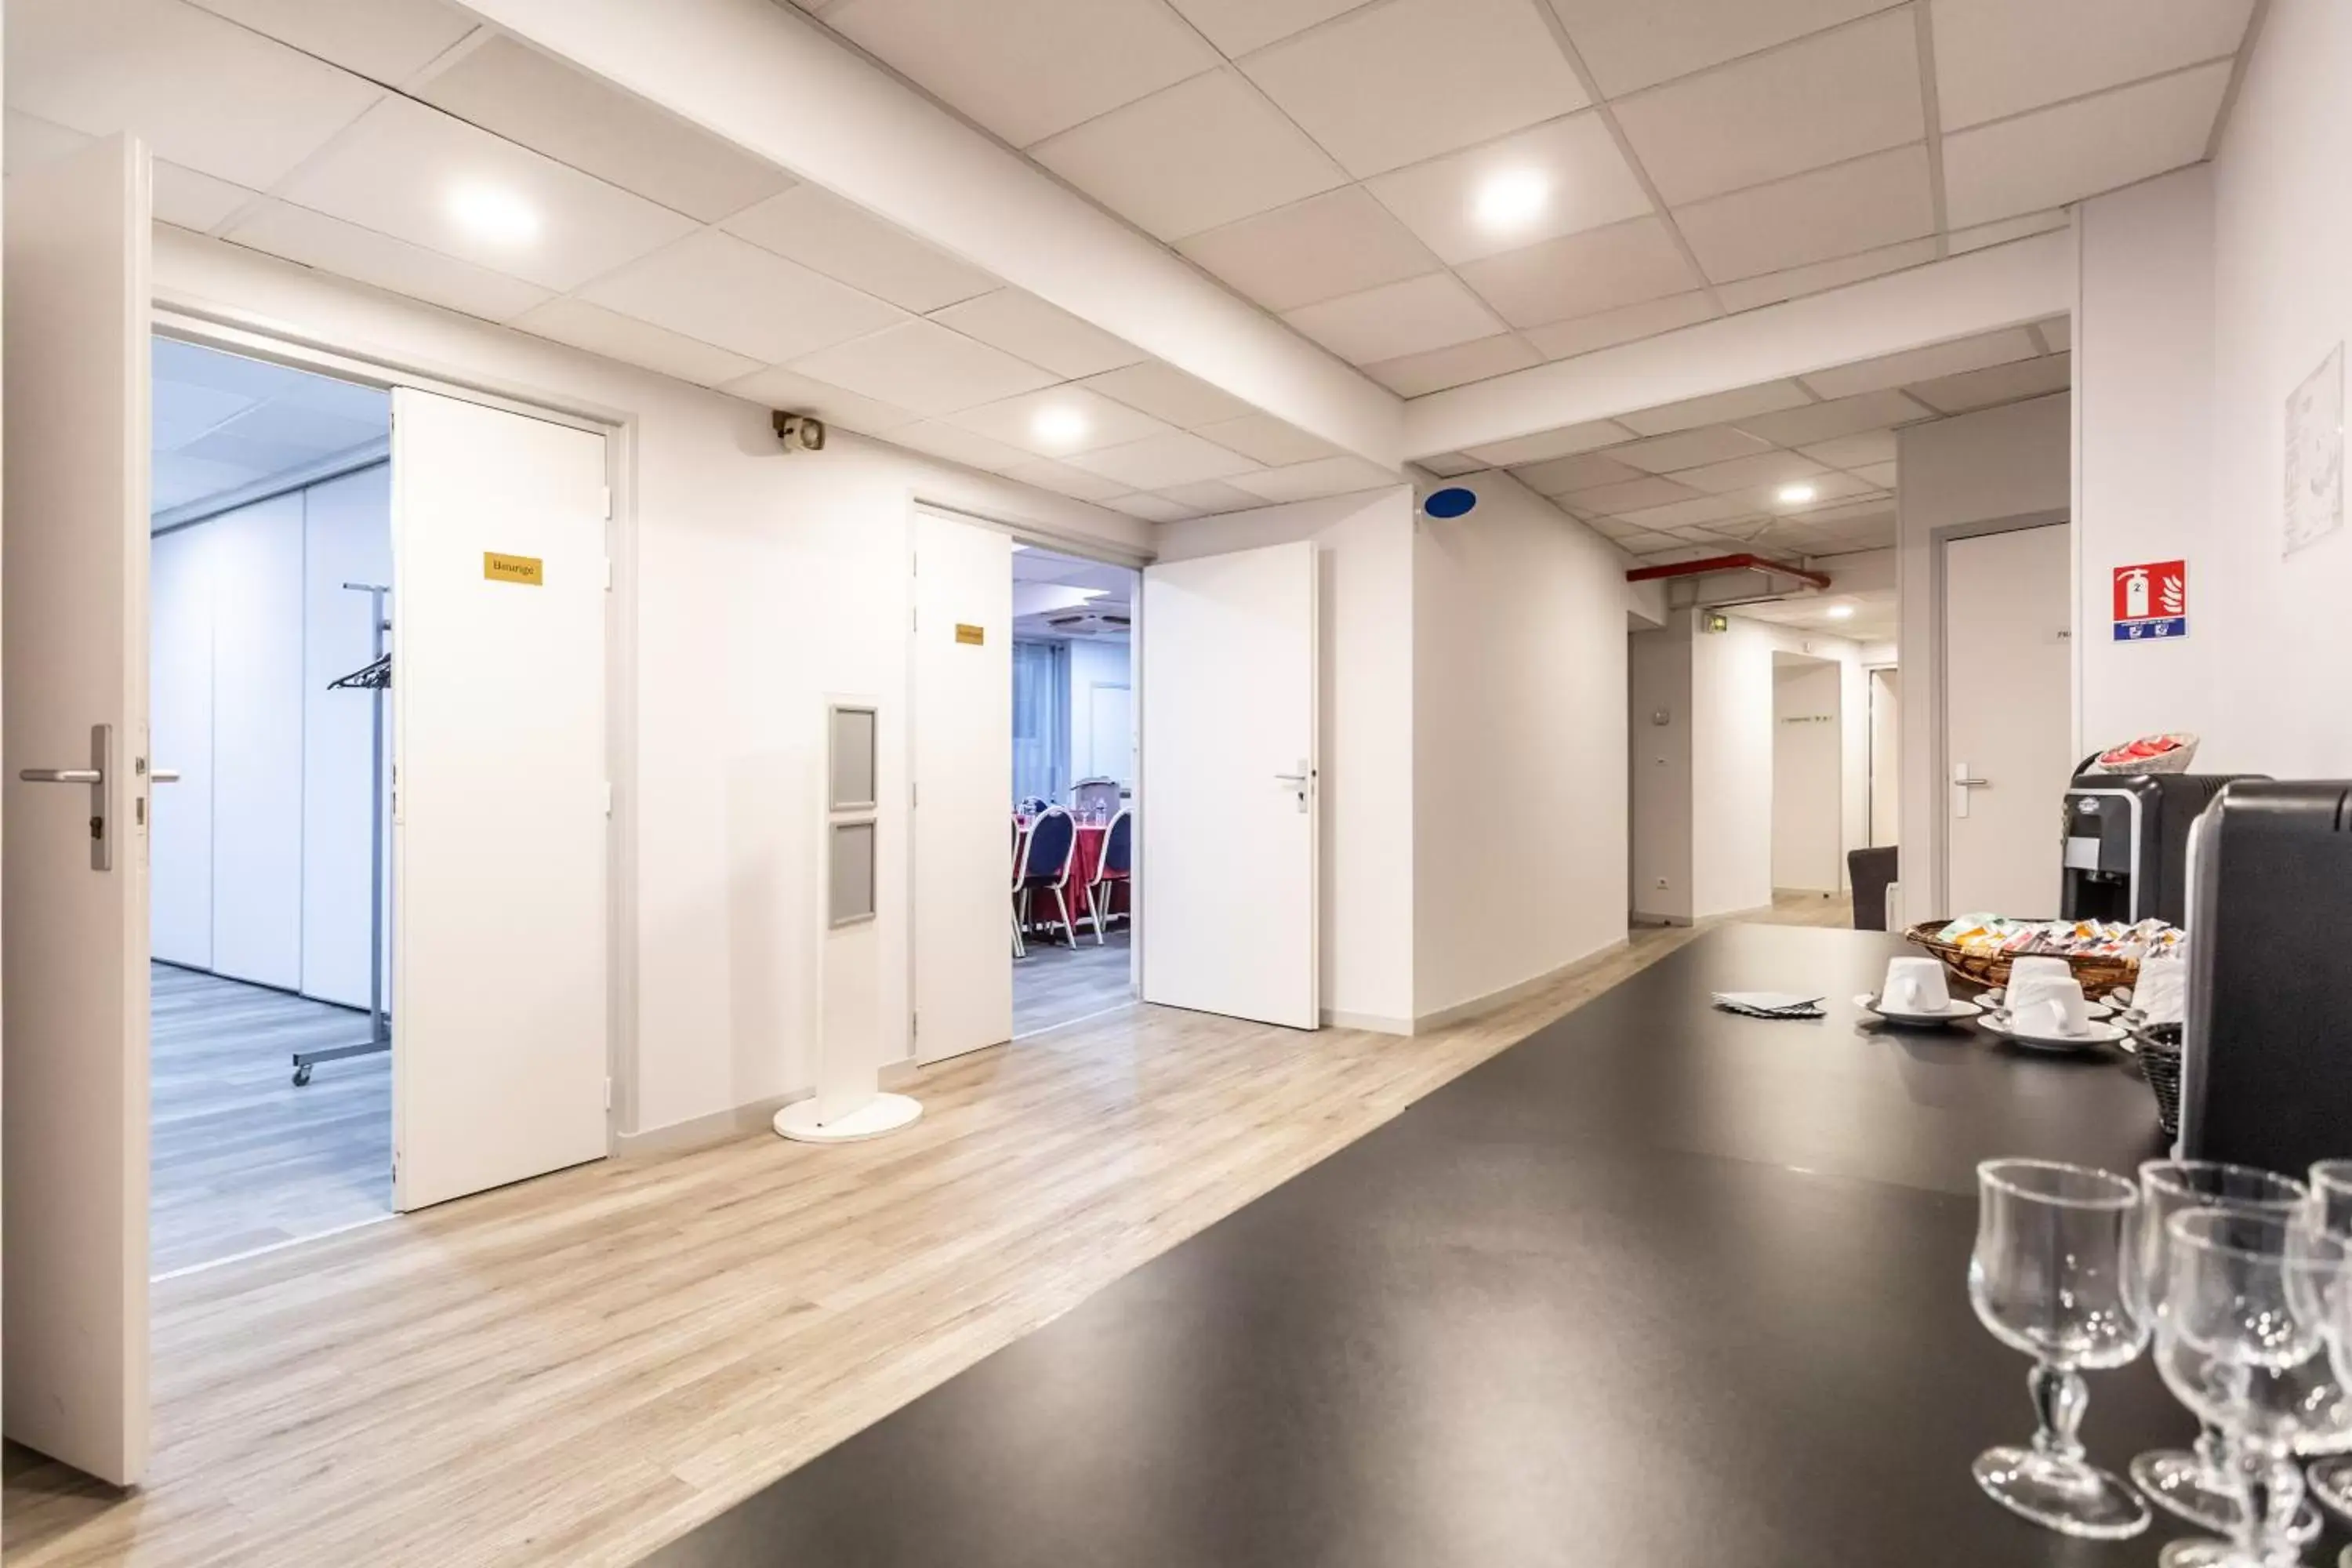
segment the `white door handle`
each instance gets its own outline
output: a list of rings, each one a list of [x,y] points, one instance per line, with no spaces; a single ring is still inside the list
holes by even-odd
[[[1970,774],[1968,763],[1963,762],[1954,764],[1951,783],[1956,792],[1952,798],[1952,814],[1956,819],[1969,816],[1970,793],[1974,789],[1990,787],[1991,781],[1987,778]]]

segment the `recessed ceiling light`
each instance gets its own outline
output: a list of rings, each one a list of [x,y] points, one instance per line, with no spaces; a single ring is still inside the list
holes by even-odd
[[[1550,179],[1539,170],[1525,169],[1502,172],[1490,177],[1478,188],[1473,208],[1479,225],[1492,231],[1507,232],[1523,228],[1539,217],[1549,207],[1551,192]]]
[[[1080,410],[1064,405],[1052,405],[1039,410],[1033,419],[1032,429],[1036,438],[1043,442],[1058,447],[1069,447],[1085,438],[1090,428],[1089,421]]]
[[[542,225],[538,212],[511,192],[493,186],[470,184],[453,188],[446,204],[449,216],[472,237],[504,247],[528,245],[539,237]]]
[[[1818,493],[1813,484],[1795,483],[1781,487],[1777,493],[1778,500],[1784,504],[1801,504],[1813,500]]]
[[[1844,604],[1830,605],[1825,612],[1828,617],[1832,619],[1843,620],[1851,618],[1855,613],[1853,605]]]

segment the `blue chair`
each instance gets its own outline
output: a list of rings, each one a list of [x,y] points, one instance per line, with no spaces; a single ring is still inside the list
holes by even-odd
[[[1132,921],[1132,812],[1122,808],[1113,816],[1106,834],[1102,854],[1095,870],[1095,877],[1086,889],[1087,907],[1099,946],[1104,944],[1104,920],[1110,889],[1121,885],[1129,888],[1130,924]]]
[[[1014,882],[1014,896],[1024,917],[1031,911],[1035,893],[1050,892],[1055,900],[1061,924],[1070,945],[1076,947],[1076,934],[1068,902],[1068,880],[1076,842],[1076,820],[1064,809],[1054,805],[1033,819],[1023,848],[1022,862]]]

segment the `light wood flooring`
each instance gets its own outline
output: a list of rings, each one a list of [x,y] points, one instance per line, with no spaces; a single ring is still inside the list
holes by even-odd
[[[923,1121],[888,1141],[824,1150],[759,1135],[665,1162],[604,1163],[162,1283],[154,1294],[156,1455],[146,1487],[124,1498],[12,1447],[0,1506],[10,1568],[282,1568],[625,1564],[859,1429],[1392,1117],[1416,1100],[1690,939],[1689,930],[1647,930],[1495,1014],[1410,1039],[1336,1029],[1307,1034],[1140,1005],[922,1074]],[[1841,902],[1811,898],[1761,917],[1833,925],[1849,920]]]
[[[390,1213],[391,1109],[389,1055],[376,1055],[319,1064],[306,1088],[291,1084],[290,1053],[355,1042],[368,1037],[366,1014],[205,973],[157,963],[152,968],[152,1273],[163,1274],[352,1225]]]
[[[1076,948],[1047,942],[1034,936],[1028,942],[1026,955],[1013,960],[1013,1030],[1016,1040],[1053,1026],[1099,1015],[1132,1000],[1131,944],[1124,924],[1106,931],[1104,944],[1097,948],[1090,927],[1081,925]]]

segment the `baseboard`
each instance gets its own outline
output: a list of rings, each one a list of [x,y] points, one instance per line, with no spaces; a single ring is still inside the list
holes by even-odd
[[[919,1085],[923,1070],[922,1064],[910,1057],[884,1065],[878,1069],[877,1087],[884,1092],[901,1092]]]
[[[1552,984],[1601,958],[1629,944],[1622,939],[1604,945],[1549,971],[1508,986],[1416,1017],[1412,1033],[1427,1032],[1459,1023],[1511,1004]]]
[[[1409,1037],[1415,1033],[1412,1019],[1357,1013],[1326,1008],[1321,1010],[1320,1018],[1325,1026]]]
[[[740,1139],[752,1132],[770,1130],[777,1110],[815,1093],[813,1089],[781,1095],[634,1133],[615,1134],[612,1157],[619,1160],[668,1157]]]
[[[1694,922],[1689,915],[1659,914],[1635,910],[1629,913],[1629,924],[1645,928],[1689,928]]]

